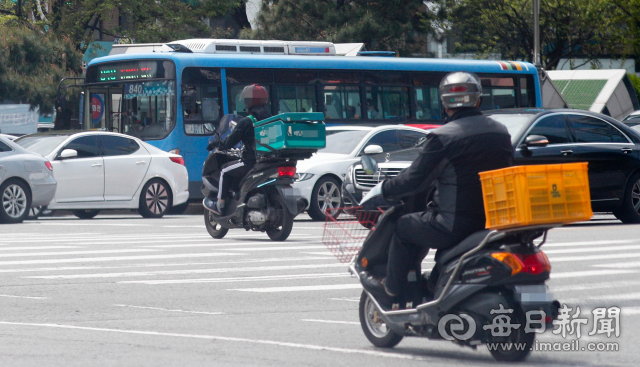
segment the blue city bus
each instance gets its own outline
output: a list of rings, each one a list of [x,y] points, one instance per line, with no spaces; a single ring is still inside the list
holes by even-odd
[[[99,129],[123,133],[138,137],[163,150],[176,152],[184,157],[190,180],[190,199],[200,199],[201,169],[207,153],[207,142],[221,116],[231,113],[245,116],[246,110],[238,94],[247,85],[256,83],[265,87],[270,95],[269,107],[273,114],[285,112],[324,112],[327,124],[357,124],[370,125],[393,124],[442,124],[443,114],[438,94],[438,86],[445,73],[456,71],[469,71],[479,74],[483,85],[482,109],[525,107],[542,108],[541,90],[536,68],[531,63],[521,62],[386,57],[313,56],[287,55],[203,53],[177,49],[171,52],[127,53],[96,58],[87,67],[84,87],[83,110],[88,112],[81,119],[82,129]]]

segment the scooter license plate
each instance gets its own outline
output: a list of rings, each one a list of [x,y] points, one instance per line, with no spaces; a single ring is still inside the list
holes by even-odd
[[[548,292],[548,287],[545,285],[518,285],[514,287],[516,291],[516,296],[519,301],[524,304],[531,303],[539,303],[552,302],[554,298],[552,293]]]

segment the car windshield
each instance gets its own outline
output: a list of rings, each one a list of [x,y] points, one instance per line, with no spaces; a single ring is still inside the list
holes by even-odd
[[[357,131],[340,131],[326,136],[326,147],[318,152],[326,153],[350,154],[360,142],[369,132],[368,130],[359,130]]]
[[[64,141],[70,136],[67,135],[36,135],[32,136],[26,136],[16,139],[14,142],[24,148],[32,152],[40,154],[44,156],[50,153]]]
[[[508,131],[511,136],[512,140],[516,139],[522,129],[526,127],[536,114],[486,114],[486,116],[491,118],[496,121],[501,123],[506,126]]]

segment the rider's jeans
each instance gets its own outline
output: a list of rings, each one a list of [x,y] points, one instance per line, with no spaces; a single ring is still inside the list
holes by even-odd
[[[430,248],[439,249],[446,249],[454,246],[467,236],[456,236],[440,229],[434,223],[435,212],[429,211],[423,212],[407,214],[399,218],[390,246],[385,283],[387,290],[394,294],[401,294],[405,288],[409,270],[414,269],[420,272],[420,264],[426,256]]]

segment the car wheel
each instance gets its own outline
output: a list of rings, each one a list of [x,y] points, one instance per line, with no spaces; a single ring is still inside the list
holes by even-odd
[[[163,181],[159,179],[152,179],[146,183],[141,192],[138,212],[145,218],[160,218],[166,214],[171,207],[171,191],[168,185]]]
[[[101,210],[94,209],[96,210],[71,210],[72,214],[81,219],[91,219],[98,215],[100,211]]]
[[[319,179],[312,190],[311,201],[309,208],[308,213],[313,220],[320,221],[325,221],[327,211],[332,218],[337,218],[341,212],[341,203],[342,205],[340,184],[336,179],[326,176]]]
[[[22,181],[15,179],[9,179],[0,186],[0,192],[2,205],[0,207],[0,222],[5,223],[20,223],[28,216],[31,205],[31,197],[30,192],[26,184]]]
[[[626,188],[622,206],[619,210],[614,212],[615,216],[624,223],[640,223],[640,173],[639,173],[632,176]]]

